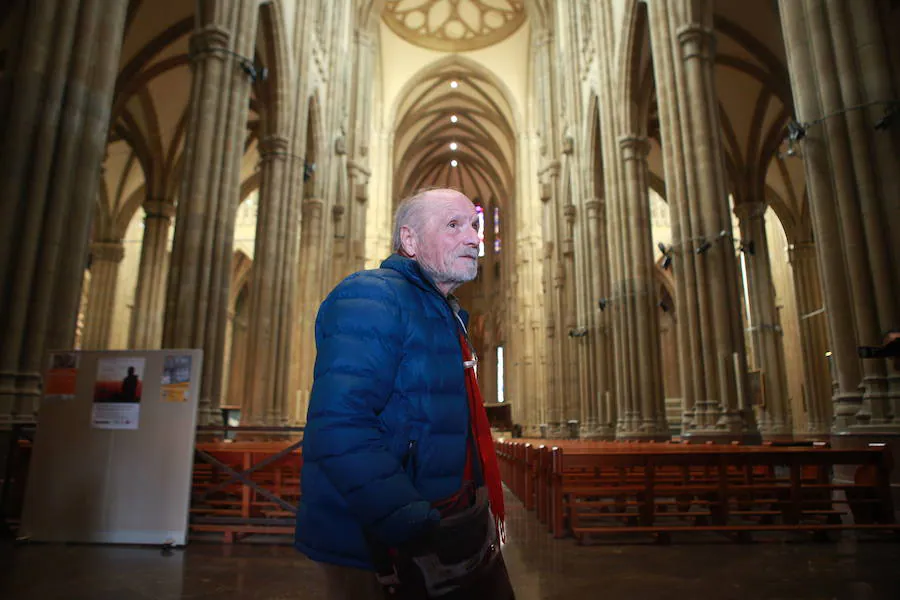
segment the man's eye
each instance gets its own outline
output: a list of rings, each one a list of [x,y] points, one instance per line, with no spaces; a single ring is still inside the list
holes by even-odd
[[[448,227],[452,228],[456,228],[458,224],[456,221],[451,221],[448,225]]]

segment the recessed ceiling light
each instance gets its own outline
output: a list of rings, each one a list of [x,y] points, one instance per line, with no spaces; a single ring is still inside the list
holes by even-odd
[[[457,123],[458,121],[458,117],[455,115],[451,115],[450,119],[451,123]]]
[[[451,142],[449,145],[451,151],[456,151],[458,147],[458,144],[455,142]]]
[[[458,161],[455,159],[454,159],[450,161],[451,167],[455,167],[454,168],[458,166]]]
[[[454,80],[450,82],[450,87],[454,89],[458,87],[459,83],[456,81]]]

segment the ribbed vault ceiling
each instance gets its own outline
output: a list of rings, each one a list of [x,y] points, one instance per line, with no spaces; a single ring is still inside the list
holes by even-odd
[[[471,198],[485,201],[493,197],[501,206],[514,185],[513,168],[515,153],[515,137],[510,117],[512,110],[500,90],[484,75],[457,63],[442,66],[420,78],[410,89],[400,105],[395,133],[395,187],[401,198],[425,186],[447,186],[460,189]]]

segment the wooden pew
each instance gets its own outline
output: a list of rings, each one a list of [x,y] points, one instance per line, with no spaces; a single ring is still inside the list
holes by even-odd
[[[580,539],[588,535],[623,532],[643,532],[667,535],[674,531],[721,531],[741,534],[759,530],[799,530],[822,531],[845,528],[897,530],[889,490],[890,456],[886,449],[832,450],[823,446],[814,447],[660,444],[635,444],[565,441],[551,448],[526,440],[513,442],[523,449],[504,448],[501,457],[510,487],[557,538],[572,533]],[[830,475],[834,465],[857,465],[857,481],[852,484],[834,484]]]

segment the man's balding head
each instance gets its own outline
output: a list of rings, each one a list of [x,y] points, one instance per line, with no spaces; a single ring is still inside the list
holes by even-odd
[[[477,274],[477,258],[479,239],[477,213],[472,202],[461,192],[446,188],[436,188],[418,192],[401,202],[396,212],[392,240],[393,251],[415,259],[445,295],[464,282],[473,280]]]

